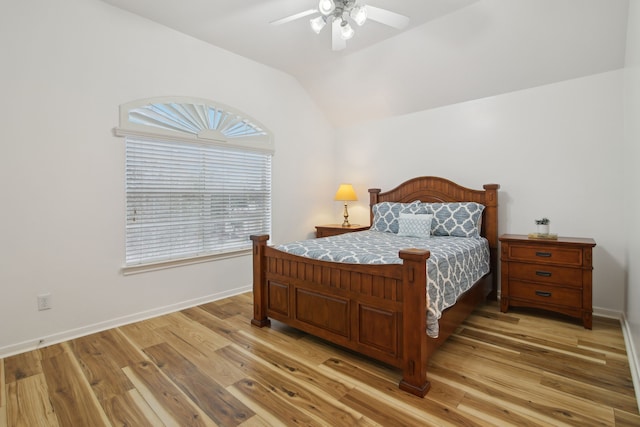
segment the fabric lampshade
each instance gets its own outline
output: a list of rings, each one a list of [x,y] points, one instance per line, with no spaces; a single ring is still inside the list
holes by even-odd
[[[341,184],[336,192],[334,200],[339,201],[357,201],[358,199],[354,189],[351,184]]]

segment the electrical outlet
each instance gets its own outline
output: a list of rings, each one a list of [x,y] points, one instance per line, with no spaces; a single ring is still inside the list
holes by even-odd
[[[52,308],[51,301],[51,294],[49,293],[44,293],[46,294],[41,294],[37,296],[37,300],[38,308],[39,311],[51,309]]]

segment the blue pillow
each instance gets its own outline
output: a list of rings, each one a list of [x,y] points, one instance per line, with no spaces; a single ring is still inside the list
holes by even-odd
[[[431,230],[433,235],[438,236],[475,237],[480,237],[480,231],[482,215],[485,206],[475,202],[452,202],[450,203],[424,203],[425,210],[434,216]]]

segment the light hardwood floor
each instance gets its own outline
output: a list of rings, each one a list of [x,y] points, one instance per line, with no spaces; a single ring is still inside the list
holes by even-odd
[[[423,400],[398,390],[399,371],[327,344],[275,321],[272,328],[256,328],[248,325],[252,310],[251,294],[245,294],[6,358],[0,362],[0,427],[29,426],[239,426],[304,425],[345,426],[407,426],[430,425],[473,426],[593,426],[640,426],[640,420],[620,325],[617,321],[595,318],[592,332],[574,321],[522,310],[501,314],[495,302],[479,308],[441,348],[430,361],[431,390]]]

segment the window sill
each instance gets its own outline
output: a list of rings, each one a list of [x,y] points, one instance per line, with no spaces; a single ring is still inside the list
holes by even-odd
[[[124,276],[154,271],[171,268],[208,262],[245,256],[252,254],[252,249],[244,249],[239,251],[220,254],[215,254],[196,257],[192,257],[183,259],[163,261],[127,266],[122,267],[121,271]]]

